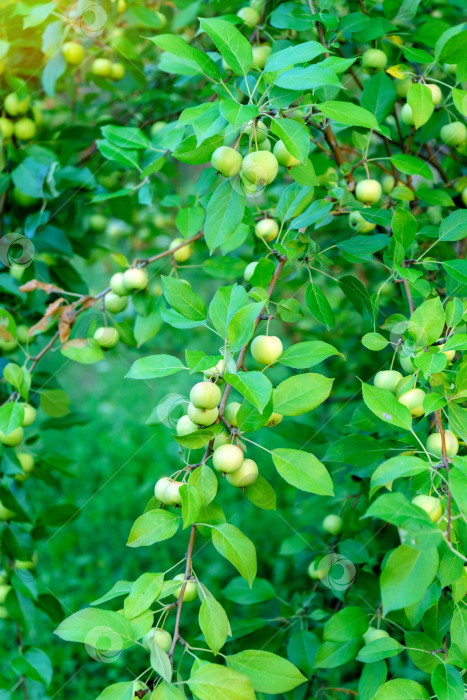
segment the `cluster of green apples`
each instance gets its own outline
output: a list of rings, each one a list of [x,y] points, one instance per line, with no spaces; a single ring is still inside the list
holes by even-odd
[[[132,293],[146,289],[148,285],[149,280],[147,271],[143,268],[132,267],[123,272],[118,272],[113,275],[110,280],[110,290],[106,293],[104,301],[105,307],[109,312],[114,314],[122,311],[128,306],[129,297]],[[118,338],[115,342],[118,342]]]
[[[36,135],[37,129],[37,125],[41,124],[42,114],[38,105],[31,105],[31,99],[29,95],[20,96],[17,92],[13,92],[6,95],[3,105],[3,109],[5,116],[0,116],[0,133],[4,142],[8,141],[13,136],[20,141],[30,141]],[[31,110],[32,117],[24,116]]]
[[[109,79],[115,81],[119,81],[123,79],[125,75],[125,68],[122,63],[112,61],[109,59],[100,57],[93,60],[91,71],[96,77]],[[83,45],[77,41],[72,40],[64,43],[62,47],[62,53],[66,63],[70,66],[77,67],[81,65],[86,56],[86,51]]]
[[[0,442],[7,447],[18,447],[22,442],[24,438],[24,428],[32,425],[36,421],[37,412],[35,408],[29,403],[22,404],[24,411],[22,425],[7,434],[0,430]],[[16,456],[23,471],[14,476],[19,481],[24,481],[28,479],[34,468],[35,462],[33,456],[28,452],[21,450],[16,452]],[[5,520],[15,514],[5,509],[0,503],[0,520]]]

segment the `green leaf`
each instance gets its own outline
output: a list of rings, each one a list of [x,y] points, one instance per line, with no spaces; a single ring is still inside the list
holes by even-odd
[[[416,309],[410,318],[407,331],[417,344],[419,346],[427,346],[439,339],[442,334],[445,322],[445,313],[440,297],[435,297],[424,302]]]
[[[181,445],[190,449],[196,449],[204,446],[224,429],[222,424],[214,424],[214,425],[196,430],[196,432],[182,436],[174,435],[175,440]]]
[[[47,389],[40,392],[40,407],[47,415],[54,418],[58,418],[66,415],[70,412],[69,407],[71,403],[70,397],[61,389]]]
[[[151,143],[147,136],[140,129],[133,127],[125,127],[114,125],[107,125],[101,128],[102,135],[109,141],[119,147],[128,149],[139,148],[144,149],[149,148]]]
[[[303,163],[307,159],[310,141],[310,133],[304,125],[292,119],[280,118],[271,120],[271,131],[282,140],[287,150],[296,158]]]
[[[293,376],[280,383],[275,389],[273,394],[274,404],[274,411],[287,416],[297,416],[312,410],[325,401],[328,397],[332,388],[333,380],[320,374],[308,373]]]
[[[339,286],[345,295],[349,300],[359,314],[363,316],[366,311],[371,317],[372,311],[372,306],[369,294],[362,282],[356,277],[352,275],[345,275],[338,280]]]
[[[97,140],[96,144],[99,151],[104,158],[117,162],[121,165],[136,169],[140,171],[141,169],[138,163],[139,155],[136,150],[126,150],[122,151],[120,147],[106,140]]]
[[[403,651],[406,648],[394,639],[390,638],[380,638],[364,646],[360,651],[357,657],[357,660],[364,663],[373,663],[383,659],[392,657],[397,655]]]
[[[358,686],[359,696],[360,694],[359,700],[372,700],[377,690],[387,679],[387,664],[383,661],[365,664],[361,673]]]
[[[210,649],[217,655],[218,651],[223,647],[230,633],[230,627],[228,618],[224,609],[220,603],[212,597],[206,597],[203,599],[199,613],[199,624],[202,632]]]
[[[97,599],[90,603],[90,605],[100,605],[100,604],[129,593],[133,584],[128,581],[117,581],[108,592],[101,597]]]
[[[133,584],[129,594],[124,603],[125,616],[129,619],[137,617],[150,608],[152,604],[158,597],[161,592],[164,579],[163,574],[147,573],[143,573]]]
[[[226,657],[226,662],[229,667],[249,677],[256,692],[275,694],[285,693],[307,681],[304,675],[289,661],[271,652],[253,649],[255,650],[246,650]]]
[[[429,695],[425,688],[415,681],[403,679],[395,679],[385,683],[381,686],[379,688],[373,698],[373,700],[429,700]]]
[[[361,636],[368,630],[368,616],[361,608],[348,606],[331,617],[326,624],[323,631],[323,637],[324,641],[339,642],[344,642]]]
[[[222,55],[228,66],[238,75],[246,75],[248,72],[253,62],[252,48],[250,43],[233,24],[221,19],[200,19],[200,26],[202,30],[208,34]]]
[[[217,493],[218,485],[217,477],[212,469],[205,463],[191,472],[188,481],[188,485],[195,486],[202,496],[204,505],[208,505],[215,497]]]
[[[55,632],[60,638],[66,641],[80,642],[95,648],[101,652],[112,651],[119,651],[132,645],[135,640],[131,623],[121,613],[103,610],[96,608],[85,608],[65,619],[57,628]]]
[[[362,643],[360,639],[352,639],[345,642],[324,642],[320,647],[317,654],[315,662],[315,668],[336,668],[356,658],[359,649]]]
[[[246,199],[245,193],[236,184],[233,178],[227,180],[217,187],[209,202],[207,209],[205,228],[205,239],[211,253],[218,247],[223,245],[241,224],[245,209]]]
[[[293,68],[282,73],[274,80],[274,84],[279,87],[284,89],[303,92],[305,90],[313,90],[320,87],[332,86],[337,87],[343,87],[335,73],[330,69],[322,68],[319,63],[306,67]]]
[[[449,664],[438,664],[434,669],[431,676],[431,684],[438,700],[463,700],[465,696],[464,693],[464,684],[463,679],[459,671]]]
[[[252,336],[255,328],[255,322],[257,317],[261,312],[264,306],[264,302],[258,302],[243,307],[234,314],[228,325],[228,337],[231,351],[235,352],[241,348]]]
[[[272,487],[266,479],[260,475],[259,475],[256,481],[251,485],[246,487],[244,493],[246,497],[252,504],[261,509],[268,510],[276,510],[276,495]]]
[[[429,120],[434,110],[434,106],[431,92],[428,87],[420,83],[415,83],[410,86],[407,97],[407,102],[412,109],[414,123],[417,130],[419,128]]]
[[[415,235],[418,229],[418,225],[416,220],[412,213],[408,210],[404,209],[399,206],[394,213],[391,224],[395,240],[402,246],[404,250],[408,249],[415,239]]]
[[[314,41],[308,41],[276,52],[269,56],[264,67],[264,73],[282,70],[289,66],[304,63],[312,60],[326,51],[325,47],[321,43]]]
[[[448,275],[459,281],[463,284],[467,284],[467,260],[457,259],[455,260],[445,261],[444,260],[442,264]]]
[[[24,418],[24,408],[19,402],[12,401],[3,404],[0,408],[0,431],[6,435],[7,435],[17,428],[21,426]]]
[[[281,221],[286,221],[299,215],[303,212],[312,201],[314,189],[310,186],[303,186],[297,183],[292,183],[282,190],[276,209],[276,213]]]
[[[180,489],[180,493],[182,500],[182,511],[183,527],[184,529],[198,520],[200,515],[200,512],[204,505],[203,496],[201,492],[193,485],[184,484]]]
[[[237,577],[229,582],[223,593],[228,600],[240,605],[253,605],[275,599],[277,595],[270,581],[266,579],[256,578],[251,589],[243,578]]]
[[[305,296],[306,303],[313,316],[329,330],[335,325],[335,318],[327,297],[324,293],[314,282],[310,282],[306,289]]]
[[[374,115],[366,109],[348,102],[330,101],[317,105],[318,109],[327,117],[335,121],[340,124],[344,124],[350,126],[363,127],[379,131],[380,127]]]
[[[373,495],[376,490],[397,478],[417,475],[427,473],[429,469],[429,464],[421,459],[417,457],[409,455],[401,455],[389,459],[380,464],[373,473],[371,477],[371,490],[370,494]]]
[[[420,601],[436,575],[439,560],[437,550],[433,548],[426,548],[422,550],[415,547],[404,544],[393,551],[386,560],[380,579],[384,615],[393,610],[399,610]]]
[[[168,34],[163,34],[155,37],[149,37],[156,45],[164,51],[184,59],[196,72],[201,71],[201,72],[217,81],[220,80],[220,72],[218,67],[211,57],[204,52],[188,44],[182,37]]]
[[[363,399],[368,408],[379,418],[383,421],[409,431],[412,431],[412,417],[407,407],[400,403],[390,391],[366,384],[362,382]]]
[[[458,209],[450,214],[448,217],[443,220],[440,226],[440,230],[439,241],[456,241],[464,239],[467,235],[467,210],[463,209]]]
[[[302,451],[289,448],[277,448],[272,451],[272,456],[275,467],[284,480],[299,489],[311,493],[322,495],[334,495],[332,479],[324,466],[313,454]]]
[[[162,679],[168,683],[170,683],[172,679],[173,670],[169,655],[152,639],[149,644],[150,650],[150,660],[151,666]]]
[[[221,115],[225,118],[234,129],[236,129],[251,120],[258,117],[259,113],[258,106],[254,104],[248,105],[244,105],[240,104],[233,99],[227,99],[220,102],[219,107]]]
[[[252,685],[250,679],[246,676],[224,666],[210,663],[193,664],[191,675],[187,682],[193,694],[200,700],[256,700],[256,696]]]
[[[254,545],[239,529],[232,525],[227,523],[223,523],[214,527],[212,531],[212,542],[217,551],[229,561],[247,581],[251,587],[251,585],[255,579],[257,570],[256,553]]]
[[[396,101],[397,95],[394,83],[383,70],[370,78],[365,84],[361,99],[361,106],[373,114],[378,122],[383,121],[391,112]]]
[[[171,375],[183,369],[187,369],[178,358],[167,355],[152,355],[135,361],[126,375],[126,378],[139,379],[147,379],[158,378]]]
[[[189,283],[183,280],[169,277],[161,276],[162,287],[164,296],[169,304],[179,313],[186,318],[195,321],[200,321],[205,319],[207,315],[206,305],[200,296],[193,291]]]
[[[148,511],[137,518],[131,530],[127,544],[128,546],[133,547],[148,546],[157,542],[170,538],[177,532],[179,525],[179,518],[166,510],[158,509]]]
[[[169,684],[162,682],[154,689],[150,697],[150,700],[186,700],[186,697],[177,686]]]
[[[12,667],[15,672],[19,675],[23,675],[27,678],[41,683],[48,687],[51,683],[53,672],[52,664],[46,653],[39,648],[35,647],[30,647],[24,654],[13,660]]]
[[[449,64],[455,64],[465,59],[467,48],[467,31],[460,31],[460,32],[449,38],[444,45],[440,53],[439,58],[439,62],[445,62]]]
[[[390,341],[385,338],[380,334],[376,332],[371,332],[364,335],[361,342],[364,346],[370,350],[375,351],[379,351],[383,349],[388,345]]]
[[[261,412],[269,402],[272,391],[272,385],[269,379],[263,373],[256,371],[249,371],[236,374],[225,373],[224,377],[225,381],[232,385],[248,401]]]
[[[129,682],[122,682],[111,685],[106,688],[101,693],[96,700],[132,700],[133,696],[133,685],[134,687],[133,681]]]
[[[102,348],[92,339],[77,338],[69,341],[61,347],[61,354],[62,354],[72,360],[86,365],[93,364],[104,359],[104,354]]]
[[[402,173],[410,175],[418,175],[428,180],[433,181],[434,177],[430,168],[426,162],[419,158],[411,155],[403,154],[398,154],[390,158],[391,163]]]
[[[308,368],[320,363],[331,356],[338,355],[342,355],[330,344],[320,341],[306,341],[292,345],[283,352],[278,361],[281,364],[296,369],[303,369]]]

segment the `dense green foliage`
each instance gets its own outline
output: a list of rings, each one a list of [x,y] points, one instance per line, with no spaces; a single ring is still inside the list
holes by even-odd
[[[0,198],[0,392],[0,629],[7,645],[0,680],[0,700],[63,697],[241,700],[271,696],[293,699],[355,697],[365,700],[464,700],[467,656],[467,408],[467,329],[467,126],[467,27],[458,21],[467,4],[385,0],[382,4],[335,2],[159,3],[79,1],[75,4],[3,2],[0,62],[2,96]]]

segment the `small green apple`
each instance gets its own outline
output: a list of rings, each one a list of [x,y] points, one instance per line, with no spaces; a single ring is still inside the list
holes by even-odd
[[[287,149],[282,140],[278,140],[275,145],[273,151],[274,156],[276,157],[279,164],[287,168],[293,167],[298,165],[302,162],[292,155]]]
[[[385,195],[389,195],[392,191],[394,188],[395,184],[395,180],[394,176],[390,175],[385,175],[382,179],[382,190]]]
[[[148,284],[148,274],[145,269],[137,268],[130,268],[123,273],[123,283],[128,291],[144,290]]]
[[[265,424],[265,427],[274,427],[280,423],[283,419],[283,415],[280,414],[276,412],[272,412],[270,416]]]
[[[22,427],[18,427],[6,435],[3,431],[0,430],[0,442],[5,445],[12,447],[16,446],[20,444],[24,436],[24,431]]]
[[[264,68],[267,59],[271,53],[271,46],[268,44],[261,44],[263,45],[253,47],[252,51],[253,55],[253,66],[261,70]]]
[[[190,434],[198,430],[198,426],[190,419],[188,415],[183,415],[178,421],[176,427],[176,431],[178,436],[182,436]]]
[[[397,79],[395,83],[396,92],[398,96],[403,99],[406,99],[411,85],[412,85],[412,78],[404,78],[402,79]]]
[[[349,214],[349,226],[354,230],[359,233],[368,233],[376,228],[376,224],[369,222],[362,216],[360,212],[356,211]]]
[[[227,421],[234,427],[238,427],[237,415],[239,410],[242,404],[234,401],[227,404],[224,411],[224,416]]]
[[[320,562],[316,559],[309,563],[309,565],[307,570],[308,574],[311,578],[316,580],[321,579],[325,576],[327,572],[327,568],[320,568]]]
[[[439,350],[446,356],[448,361],[450,362],[454,359],[456,352],[455,350],[449,350],[443,351],[442,349],[446,343],[442,343],[444,344],[438,346]]]
[[[400,117],[403,123],[409,126],[413,126],[414,125],[414,121],[413,112],[411,106],[407,103],[405,104],[404,104],[401,110]]]
[[[259,120],[250,120],[245,128],[245,134],[251,137],[252,141],[259,144],[265,141],[269,134],[269,129],[263,121]]]
[[[110,285],[111,291],[115,294],[119,296],[126,297],[128,293],[128,291],[125,286],[123,282],[123,273],[117,272],[111,277],[110,281]]]
[[[126,72],[125,68],[123,64],[119,62],[115,62],[111,64],[111,69],[110,76],[111,80],[118,81],[122,80],[124,77]]]
[[[342,518],[338,515],[332,514],[328,514],[324,519],[322,523],[323,530],[328,533],[334,535],[338,535],[341,531],[343,526],[343,522]]]
[[[17,453],[17,457],[24,472],[28,474],[33,470],[35,462],[33,457],[29,453],[23,452],[19,452],[21,453]]]
[[[238,446],[231,444],[225,444],[216,449],[213,454],[213,465],[218,472],[225,473],[232,473],[237,471],[242,466],[244,459],[243,451]]]
[[[8,520],[14,516],[15,512],[7,508],[3,505],[1,501],[0,502],[0,521],[3,521]]]
[[[249,183],[256,186],[263,186],[272,182],[277,175],[278,169],[278,162],[276,156],[272,153],[265,151],[257,151],[247,154],[243,160],[241,172]]]
[[[258,221],[255,225],[255,233],[257,237],[265,241],[269,242],[275,239],[279,232],[279,226],[277,222],[273,219],[269,218],[265,218]]]
[[[93,61],[91,70],[94,75],[101,78],[105,78],[110,77],[112,64],[110,60],[103,58],[98,58]]]
[[[35,137],[36,131],[36,126],[33,120],[26,117],[24,117],[16,121],[14,125],[14,134],[18,139],[26,141],[26,140],[30,140]]]
[[[168,654],[172,644],[172,635],[167,631],[157,627],[153,627],[142,639],[142,644],[149,650],[149,642],[154,641],[156,645]]]
[[[249,282],[254,273],[255,270],[258,263],[259,262],[250,262],[246,267],[243,275],[246,282]]]
[[[31,560],[15,560],[14,565],[16,569],[25,570],[30,570],[36,567],[38,562],[38,554],[36,550],[32,556]]]
[[[403,377],[401,373],[396,370],[385,370],[377,372],[374,378],[374,386],[390,391],[395,394],[397,385]]]
[[[190,401],[195,408],[202,409],[214,409],[219,403],[222,396],[220,388],[212,382],[205,381],[196,383],[192,388],[190,394]]]
[[[437,84],[431,84],[427,83],[426,86],[430,90],[432,97],[433,103],[435,106],[441,103],[442,99],[443,99],[443,95],[441,90]]]
[[[165,503],[165,492],[167,488],[171,482],[171,479],[167,477],[163,477],[157,481],[155,485],[155,498],[162,503]]]
[[[415,372],[415,367],[414,367],[412,358],[409,356],[403,355],[405,356],[401,355],[399,357],[400,364],[402,368],[406,373],[411,374]]]
[[[355,194],[356,198],[360,201],[367,204],[374,204],[382,197],[382,189],[380,184],[377,180],[371,179],[365,179],[357,183]]]
[[[215,366],[209,368],[203,371],[203,375],[204,375],[206,379],[217,379],[223,376],[225,372],[226,368],[226,363],[224,359],[218,361]]]
[[[388,638],[390,635],[384,630],[375,628],[370,626],[363,636],[363,638],[365,645],[369,644],[372,642],[382,638]]]
[[[232,473],[227,473],[226,476],[227,481],[234,487],[241,488],[251,485],[257,480],[259,473],[257,464],[251,459],[246,458],[243,462],[239,469]]]
[[[440,137],[444,144],[453,147],[458,146],[467,139],[467,129],[464,124],[458,121],[456,121],[442,127],[440,133]]]
[[[30,104],[30,97],[28,94],[24,99],[20,99],[16,93],[10,93],[5,97],[4,104],[4,110],[11,116],[15,116],[26,113],[28,111]]]
[[[252,7],[247,6],[241,8],[237,11],[237,15],[243,22],[247,27],[251,29],[257,26],[258,22],[259,24],[260,17],[259,13]]]
[[[467,187],[464,187],[462,191],[461,196],[463,204],[467,207]]]
[[[101,232],[104,231],[107,225],[107,217],[101,214],[92,214],[89,219],[89,225],[91,229],[97,232]]]
[[[105,306],[108,311],[112,313],[117,313],[123,310],[127,307],[129,296],[121,296],[113,292],[108,292],[105,296]]]
[[[218,434],[214,440],[213,445],[213,451],[216,451],[220,446],[228,444],[231,444],[231,435],[226,431],[221,432],[223,433]]]
[[[179,248],[172,253],[173,259],[177,262],[186,262],[191,256],[193,252],[193,244],[187,244]],[[169,249],[172,250],[184,242],[184,238],[175,238],[170,244]]]
[[[197,585],[196,581],[191,580],[187,580],[183,596],[183,602],[190,602],[194,601],[197,597]],[[174,576],[173,580],[180,581],[184,582],[185,578],[185,574],[179,574]],[[182,587],[181,585],[179,588],[177,588],[173,595],[178,599],[181,593]]]
[[[166,487],[164,495],[164,499],[166,504],[171,505],[182,505],[182,500],[180,490],[182,483],[174,480],[170,480],[170,483]]]
[[[233,148],[225,146],[221,146],[216,149],[212,155],[211,162],[212,167],[223,176],[229,178],[239,173],[241,169],[243,160],[242,156],[238,151]]]
[[[440,432],[430,433],[427,439],[426,448],[429,453],[435,455],[439,458],[442,458],[442,437]],[[459,445],[457,438],[451,430],[445,430],[444,434],[445,436],[445,445],[447,457],[453,457],[458,453]]]
[[[83,60],[85,56],[85,50],[83,46],[79,43],[74,41],[69,41],[64,44],[62,48],[62,52],[65,60],[68,65],[79,66]]]
[[[362,65],[364,73],[369,73],[373,74],[384,70],[386,67],[388,59],[384,51],[379,49],[371,48],[364,52],[362,59]]]
[[[12,137],[14,130],[14,126],[13,121],[5,117],[0,117],[0,131],[3,137],[3,140],[6,141]]]
[[[33,424],[36,418],[37,412],[35,408],[26,402],[23,406],[24,411],[24,415],[22,425],[24,427],[28,427]]]
[[[281,355],[283,351],[283,345],[281,339],[277,336],[258,335],[253,340],[251,344],[251,353],[254,359],[259,363],[265,365],[269,365],[275,362]]]
[[[442,505],[439,499],[435,497],[428,495],[418,495],[412,499],[412,503],[416,505],[425,511],[429,516],[432,522],[437,522],[441,517],[443,513]]]
[[[398,402],[406,406],[409,410],[412,416],[417,417],[424,415],[423,401],[425,396],[425,392],[421,389],[417,388],[413,388],[398,397]]]
[[[104,348],[112,348],[118,343],[119,339],[119,334],[117,329],[112,327],[103,327],[105,326],[97,328],[93,336],[94,341],[100,346]]]
[[[210,409],[202,409],[195,407],[191,402],[188,406],[188,415],[191,420],[197,425],[204,426],[210,426],[217,420],[219,411],[217,407]]]

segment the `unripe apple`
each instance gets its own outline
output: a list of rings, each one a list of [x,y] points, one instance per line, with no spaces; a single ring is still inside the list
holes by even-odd
[[[260,15],[256,10],[251,7],[246,6],[237,11],[237,16],[242,19],[242,20],[247,27],[252,28],[256,27],[260,19]]]
[[[24,427],[28,427],[33,424],[36,418],[37,413],[35,408],[26,402],[23,406],[24,411],[24,415],[22,425]]]
[[[199,382],[192,387],[190,394],[190,400],[195,408],[202,409],[214,409],[219,404],[222,395],[219,387],[215,383],[204,381],[206,382]]]
[[[224,412],[224,416],[227,421],[234,427],[238,427],[237,415],[242,403],[237,402],[231,402],[226,405]]]
[[[0,606],[0,619],[8,619],[9,617],[8,611],[7,610],[4,606]]]
[[[123,79],[125,75],[125,68],[123,64],[118,62],[113,62],[111,66],[110,78],[115,81],[119,81]]]
[[[15,122],[14,127],[14,134],[18,139],[23,140],[31,140],[35,136],[36,132],[36,126],[33,120],[26,117],[24,117]]]
[[[4,108],[7,113],[12,116],[17,116],[17,115],[26,113],[28,111],[30,104],[30,97],[28,94],[24,99],[20,99],[16,93],[9,93],[6,97],[4,103]]]
[[[247,195],[252,195],[258,191],[259,185],[254,184],[249,181],[245,176],[243,172],[241,170],[240,174],[240,178],[243,190],[246,194]]]
[[[28,453],[22,452],[17,454],[17,457],[24,472],[28,474],[33,470],[35,462],[33,456]]]
[[[394,176],[390,175],[385,175],[382,179],[382,190],[385,195],[389,195],[392,191],[394,188],[395,184],[395,180]]]
[[[148,274],[145,269],[137,268],[130,268],[123,273],[123,283],[128,291],[143,290],[147,287],[148,283]]]
[[[382,189],[380,184],[377,180],[371,179],[366,179],[357,183],[355,191],[355,195],[358,200],[367,204],[374,204],[382,197]]]
[[[176,427],[176,431],[178,436],[182,436],[190,434],[197,431],[198,427],[195,423],[194,424],[188,415],[183,415],[178,421]]]
[[[123,310],[127,307],[129,296],[121,296],[113,292],[108,292],[105,296],[105,306],[108,311],[112,313],[117,313]]]
[[[451,350],[443,351],[442,348],[444,347],[445,343],[442,343],[444,344],[438,346],[439,350],[441,350],[445,356],[446,356],[448,361],[450,362],[454,359],[456,352],[455,350]]]
[[[29,570],[34,569],[38,562],[38,554],[36,550],[32,556],[32,560],[15,560],[14,565],[16,569],[25,570]]]
[[[316,580],[321,579],[325,576],[327,572],[327,568],[320,568],[319,566],[320,562],[317,560],[313,560],[309,565],[307,570],[308,574],[311,578]]]
[[[165,492],[171,481],[168,477],[163,477],[157,481],[155,485],[155,497],[159,502],[165,503]]]
[[[117,329],[112,327],[98,327],[94,333],[93,338],[99,346],[106,348],[112,348],[118,343],[119,339],[119,334]]]
[[[98,58],[93,61],[92,68],[92,73],[98,77],[102,78],[106,78],[110,76],[112,64],[110,60],[103,58]]]
[[[388,638],[390,635],[384,630],[375,628],[370,626],[363,636],[363,639],[366,645],[372,642],[382,638]]]
[[[274,427],[280,423],[283,419],[283,415],[280,414],[276,412],[272,412],[271,415],[265,424],[265,427]]]
[[[101,214],[92,214],[89,219],[89,225],[92,230],[99,232],[101,232],[105,230],[107,223],[107,217]]]
[[[0,604],[4,603],[9,592],[12,588],[11,586],[6,584],[2,584],[1,586],[0,584]]]
[[[166,487],[164,495],[164,500],[166,504],[171,505],[182,505],[182,500],[180,490],[182,483],[174,480],[170,480]]]
[[[371,223],[364,219],[360,212],[355,211],[350,213],[349,218],[349,224],[352,229],[359,233],[367,233],[371,231],[376,227],[376,223]]]
[[[439,499],[435,497],[427,495],[417,495],[412,501],[413,504],[416,505],[425,511],[429,516],[432,522],[437,522],[441,517],[443,513],[443,509],[441,503]]]
[[[246,267],[243,275],[246,282],[249,282],[254,273],[255,270],[258,263],[259,262],[250,262]]]
[[[253,47],[252,54],[253,52],[253,66],[261,70],[264,68],[267,59],[271,53],[271,46],[267,44],[264,44],[259,46]]]
[[[176,262],[184,262],[188,260],[191,256],[193,252],[193,244],[186,244],[171,254]],[[182,238],[175,238],[170,244],[169,249],[171,250],[182,244],[185,240]]]
[[[241,488],[251,485],[257,480],[259,473],[257,464],[251,459],[246,458],[243,462],[240,468],[233,473],[226,474],[227,481],[234,487]]]
[[[272,150],[272,146],[271,142],[269,138],[266,138],[265,140],[257,144],[257,147],[259,151],[266,151],[271,152]],[[251,151],[253,151],[254,150],[253,145]]]
[[[421,389],[417,388],[413,388],[408,391],[400,396],[398,398],[399,403],[405,405],[409,410],[412,416],[417,417],[424,415],[423,401],[425,396],[425,392]]]
[[[283,344],[279,337],[275,336],[259,335],[253,339],[251,346],[251,353],[254,359],[259,363],[265,365],[269,365],[275,362],[281,355],[283,351]]]
[[[249,135],[252,139],[254,141],[259,144],[264,142],[267,138],[269,133],[268,127],[260,120],[257,121],[251,120],[245,128],[245,134]]]
[[[18,427],[6,435],[0,429],[0,442],[5,445],[12,447],[16,446],[20,444],[24,436],[24,431],[22,427]]]
[[[444,144],[448,146],[454,147],[459,145],[467,139],[467,129],[464,124],[458,121],[456,121],[442,127],[440,133],[440,137]]]
[[[401,110],[400,116],[403,123],[409,126],[415,125],[414,124],[413,112],[411,106],[407,103],[405,104],[404,104]]]
[[[15,515],[15,512],[5,507],[0,500],[0,521],[3,521],[8,520]]]
[[[118,0],[117,3],[117,10],[118,14],[121,14],[126,11],[127,7],[127,5],[126,0]]]
[[[466,207],[467,207],[467,187],[466,187],[462,190],[461,197],[463,202]]]
[[[154,14],[156,15],[159,20],[160,24],[160,25],[157,29],[157,31],[159,31],[167,26],[167,19],[165,15],[163,13],[159,12],[155,12]]]
[[[226,431],[221,432],[223,433],[218,434],[214,440],[213,445],[213,451],[217,450],[220,446],[228,444],[231,444],[231,435]]]
[[[206,379],[214,378],[218,378],[222,377],[224,373],[226,368],[226,361],[222,359],[217,362],[215,366],[209,368],[203,371],[203,375],[204,375]]]
[[[197,595],[197,585],[196,581],[191,580],[187,580],[184,592],[183,598],[183,602],[191,602],[196,599]],[[179,574],[174,576],[173,580],[180,581],[184,582],[185,578],[185,574]],[[177,598],[181,595],[182,586],[178,587],[173,595]]]
[[[278,169],[278,162],[276,156],[272,153],[265,151],[257,151],[252,153],[247,154],[243,160],[241,171],[248,182],[254,185],[258,185],[262,186],[271,183],[277,175]]]
[[[69,41],[64,44],[62,48],[62,52],[64,57],[67,64],[75,66],[79,65],[83,60],[85,56],[85,50],[83,46],[79,43],[74,41]]]
[[[225,444],[216,449],[213,454],[213,465],[218,472],[227,473],[232,473],[237,471],[241,467],[244,459],[243,451],[238,446],[231,444]]]
[[[442,437],[440,432],[434,432],[427,437],[426,448],[428,452],[435,455],[439,458],[442,458]],[[449,429],[444,431],[445,440],[446,456],[449,457],[453,457],[458,453],[459,445],[457,438]]]
[[[156,121],[151,127],[150,131],[151,135],[155,134],[167,125],[167,122],[163,121]]]
[[[111,277],[110,282],[110,287],[113,293],[119,296],[127,296],[128,291],[125,286],[123,282],[123,273],[117,272]]]
[[[426,87],[430,90],[432,97],[433,103],[435,106],[439,104],[442,100],[443,99],[443,95],[441,90],[437,84],[428,84],[427,82]]]
[[[431,224],[436,226],[440,224],[443,219],[443,214],[441,206],[437,205],[435,206],[429,206],[426,210],[426,214],[427,214]]]
[[[275,145],[273,151],[274,156],[276,157],[279,164],[287,168],[293,167],[298,165],[302,162],[292,155],[287,149],[282,140],[278,140]]]
[[[279,232],[279,225],[274,219],[266,218],[262,219],[255,224],[255,233],[257,237],[265,241],[269,242],[276,238]]]
[[[22,344],[26,344],[30,342],[34,342],[33,338],[29,338],[29,330],[28,326],[24,324],[20,324],[17,328],[17,338],[18,342]]]
[[[343,522],[342,518],[338,515],[332,514],[328,514],[324,519],[322,523],[323,530],[328,533],[334,535],[338,535],[341,531],[343,526]]]
[[[408,92],[412,83],[412,78],[405,78],[403,79],[397,79],[395,83],[395,87],[398,97],[403,98],[403,99],[407,98]]]
[[[337,185],[339,178],[339,174],[337,170],[332,167],[328,167],[326,171],[322,174],[317,177],[318,182],[321,186],[326,187],[334,187]]]
[[[364,52],[362,59],[362,66],[365,73],[376,73],[381,71],[385,69],[387,62],[388,58],[384,51],[377,49],[371,48]]]
[[[388,390],[395,394],[396,390],[396,386],[403,377],[401,373],[395,370],[385,370],[377,372],[374,378],[374,386],[379,388]]]
[[[211,409],[201,409],[194,406],[190,403],[188,406],[188,415],[191,420],[197,425],[206,426],[210,426],[217,420],[218,416],[218,410],[217,406]]]
[[[242,166],[243,159],[241,154],[233,148],[226,146],[221,146],[215,150],[211,158],[211,164],[213,168],[223,176],[228,178],[239,173]]]
[[[37,198],[30,196],[23,192],[16,186],[13,189],[13,198],[15,202],[21,206],[28,207],[32,206],[38,201]]]
[[[414,367],[412,357],[400,355],[399,358],[400,364],[402,368],[406,373],[411,374],[415,372],[415,368]]]
[[[4,141],[8,140],[13,134],[14,130],[14,126],[13,122],[9,119],[5,117],[0,117],[0,131],[3,137]]]
[[[154,627],[141,639],[142,643],[148,650],[150,641],[154,640],[158,647],[167,653],[168,653],[171,647],[172,643],[172,638],[171,634],[167,631],[156,627]]]

